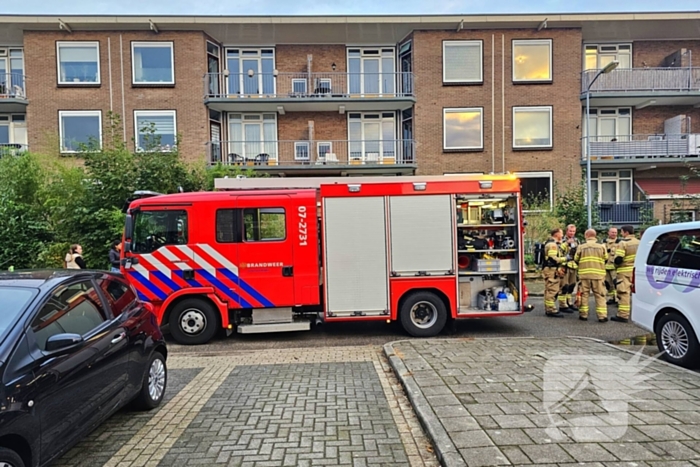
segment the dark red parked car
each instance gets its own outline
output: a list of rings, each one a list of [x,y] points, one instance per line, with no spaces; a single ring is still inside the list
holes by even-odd
[[[167,385],[166,346],[150,304],[141,302],[133,289],[121,275],[89,270],[62,270],[0,273],[0,429],[0,465],[13,467],[44,466],[61,455],[116,411],[130,403],[144,409],[153,409],[161,403]]]

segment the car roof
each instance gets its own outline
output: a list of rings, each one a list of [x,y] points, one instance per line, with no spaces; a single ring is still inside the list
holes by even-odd
[[[92,277],[108,273],[105,271],[75,270],[65,269],[37,269],[34,270],[0,271],[0,287],[18,287],[37,288],[41,289],[52,288],[61,283],[75,277]]]
[[[676,223],[659,225],[648,227],[644,232],[643,238],[652,236],[655,238],[661,234],[677,231],[683,230],[700,229],[700,221],[692,221],[690,222]]]

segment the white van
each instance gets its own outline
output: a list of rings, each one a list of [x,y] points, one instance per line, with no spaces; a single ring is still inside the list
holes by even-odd
[[[635,261],[633,281],[632,309],[631,320],[639,326],[655,333],[659,349],[668,361],[686,367],[694,367],[700,364],[699,356],[700,348],[697,337],[700,330],[700,221],[656,226],[647,229],[641,238]]]

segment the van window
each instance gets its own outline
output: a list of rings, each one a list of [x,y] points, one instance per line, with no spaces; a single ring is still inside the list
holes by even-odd
[[[647,265],[657,266],[661,266],[684,269],[700,270],[700,230],[686,230],[670,232],[659,236],[655,241],[647,260]]]
[[[135,216],[134,222],[133,245],[132,249],[136,253],[150,253],[165,245],[187,245],[188,237],[187,212],[183,210],[169,210],[158,211],[154,210],[152,211],[140,211]]]
[[[218,243],[237,243],[241,241],[240,226],[240,209],[221,209],[216,211],[216,238]]]
[[[244,209],[244,240],[248,242],[261,241],[284,240],[286,237],[286,220],[284,208],[259,208],[251,209]]]

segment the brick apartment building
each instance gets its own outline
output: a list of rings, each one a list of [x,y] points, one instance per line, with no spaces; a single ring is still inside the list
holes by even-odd
[[[700,61],[699,13],[644,13],[640,14],[492,15],[331,17],[276,17],[0,16],[0,146],[5,154],[26,150],[68,156],[79,152],[83,143],[105,144],[114,138],[128,142],[131,148],[169,150],[178,142],[180,153],[189,160],[243,165],[278,176],[438,174],[512,172],[520,175],[525,193],[548,193],[581,180],[590,156],[592,186],[600,219],[617,223],[640,223],[651,205],[658,220],[695,219],[695,210],[683,196],[700,193],[700,178],[683,181],[695,161],[700,161],[700,67],[693,67],[693,51]],[[615,70],[599,75],[588,91],[590,80],[611,61],[619,62]],[[112,126],[109,114],[118,115],[123,125]],[[590,97],[590,113],[586,119],[586,96]]]

